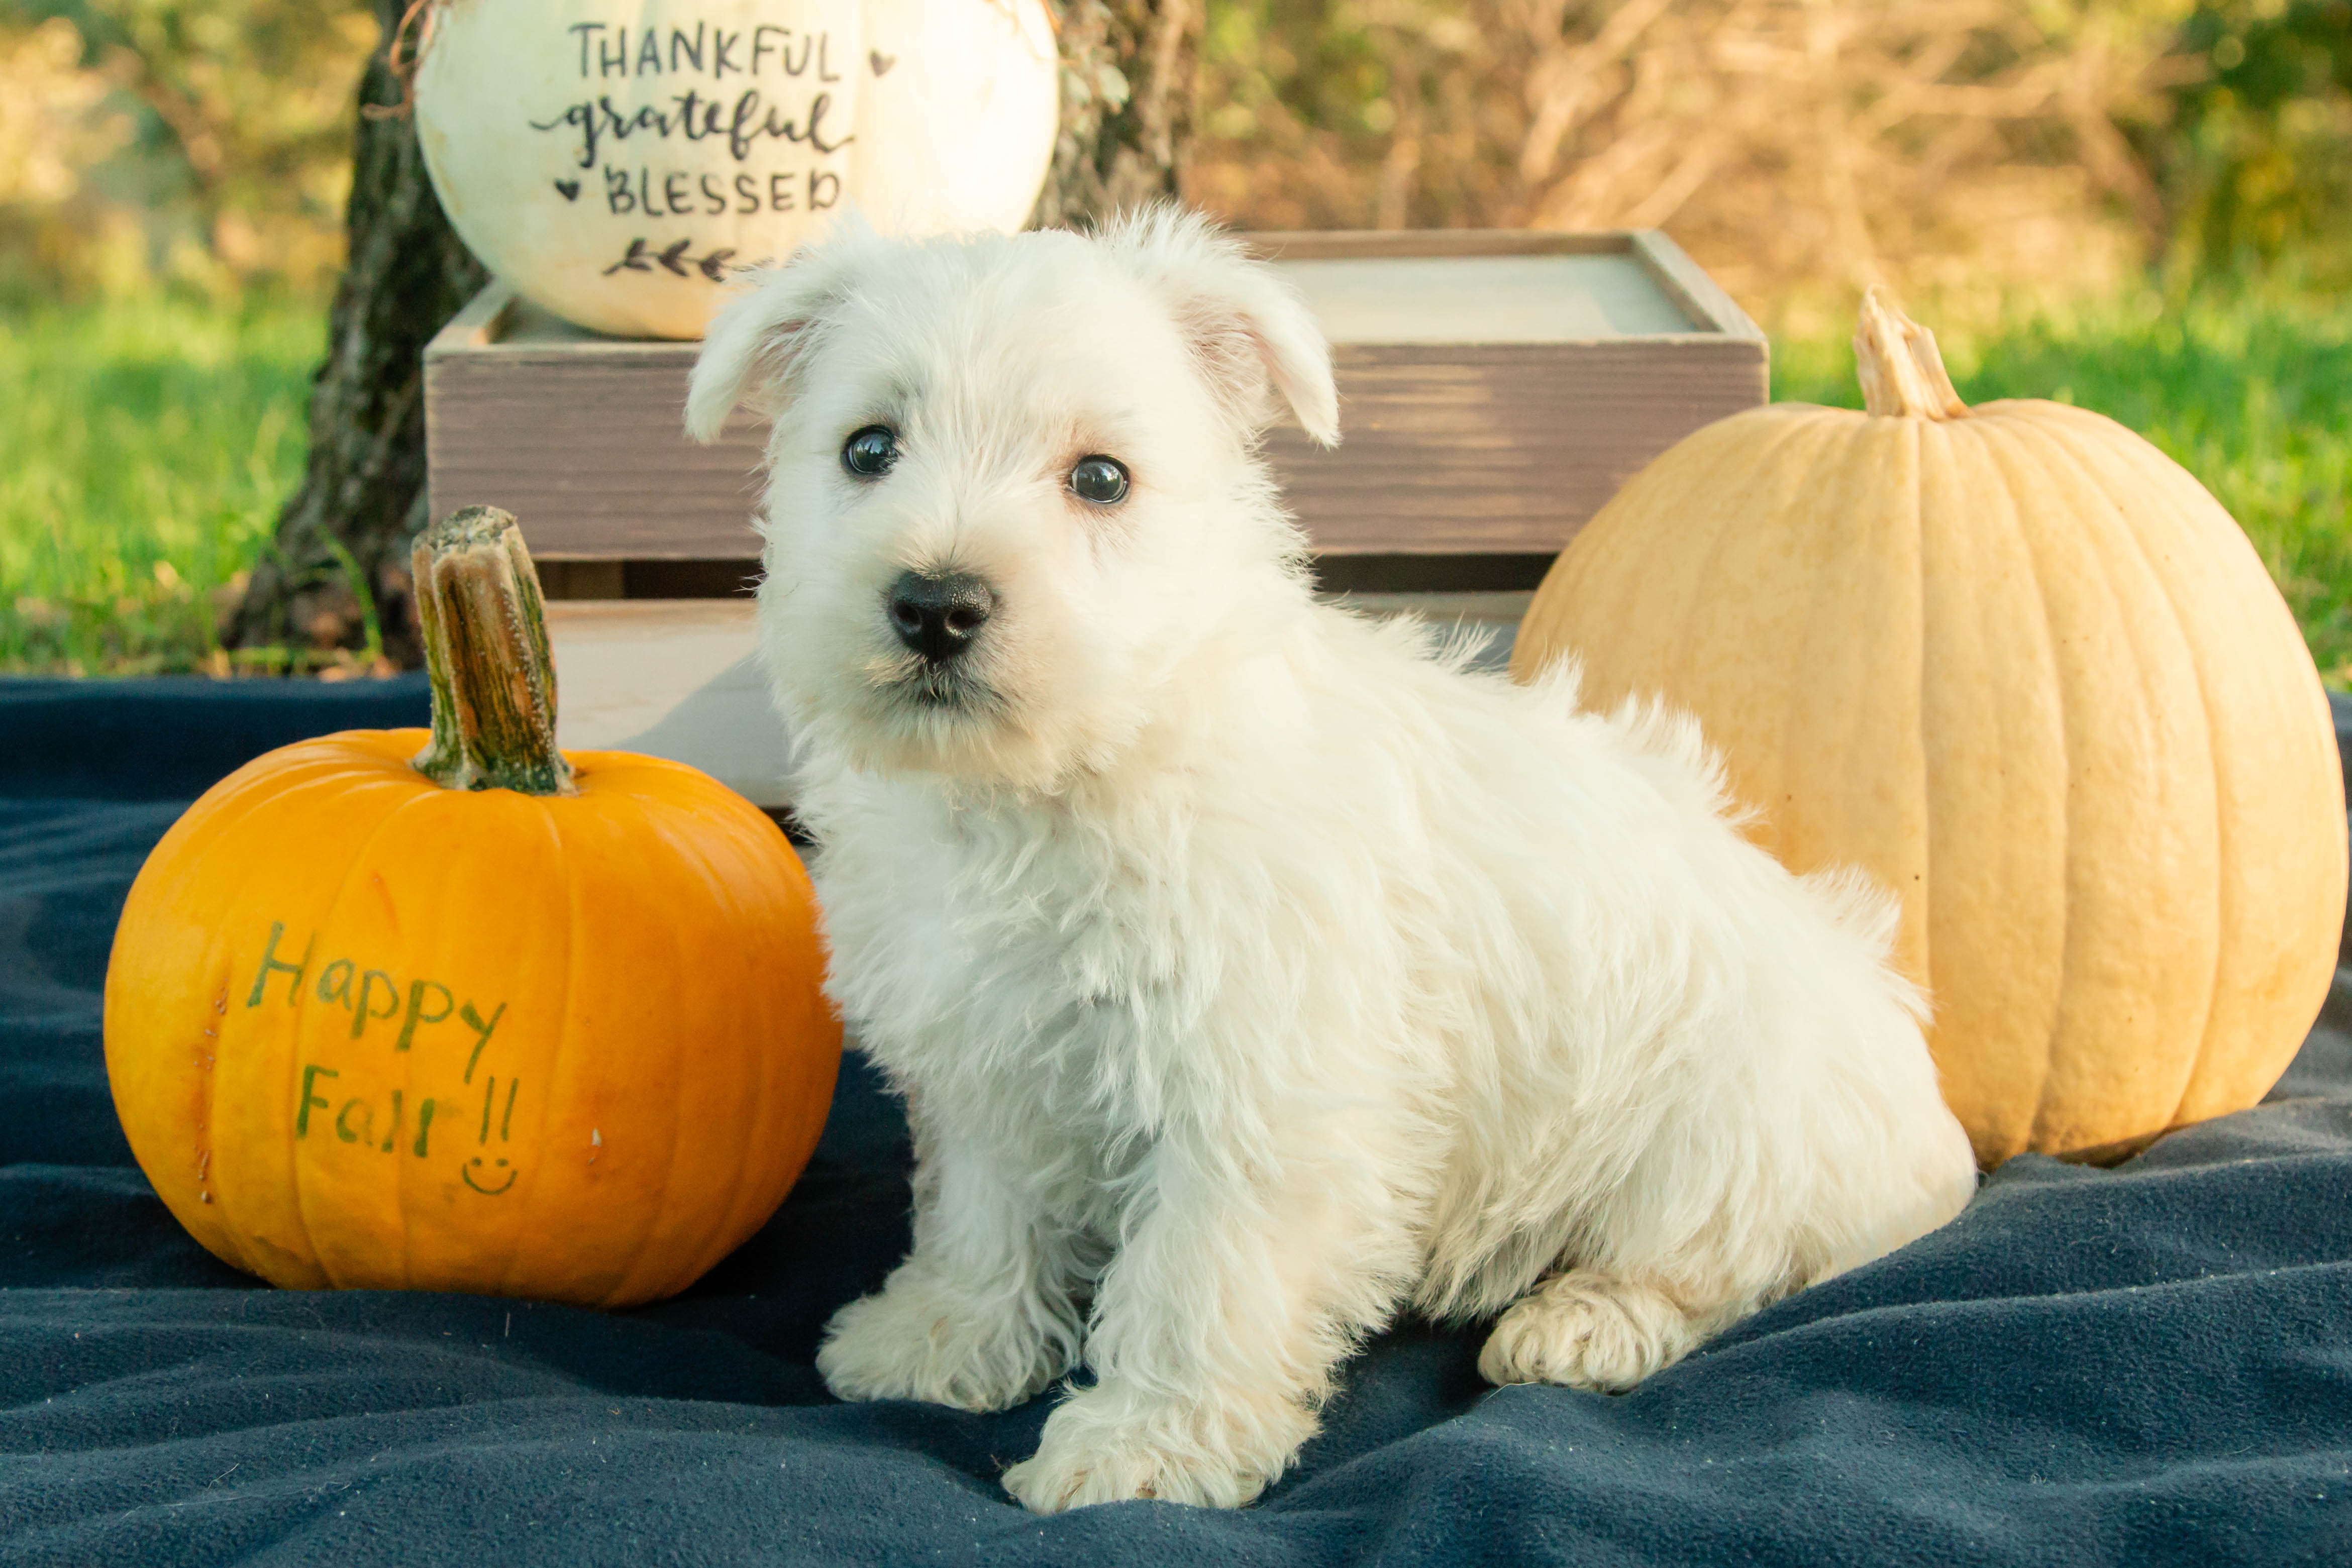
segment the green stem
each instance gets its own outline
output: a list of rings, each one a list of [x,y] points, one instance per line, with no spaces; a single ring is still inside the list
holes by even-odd
[[[509,789],[533,795],[572,794],[570,767],[556,746],[556,681],[539,583],[515,517],[495,507],[475,507],[457,511],[421,534],[412,554],[413,575],[432,699],[432,740],[411,766],[446,789]]]

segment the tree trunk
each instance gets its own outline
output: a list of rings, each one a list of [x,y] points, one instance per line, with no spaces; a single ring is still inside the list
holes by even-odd
[[[280,513],[273,549],[255,571],[227,640],[238,646],[361,647],[372,612],[388,659],[413,667],[421,656],[411,608],[409,549],[427,519],[422,350],[428,339],[487,282],[487,274],[452,232],[428,180],[411,120],[360,114],[347,217],[348,260],[332,306],[327,355],[314,377],[310,407],[310,452],[305,476]],[[404,95],[380,52],[370,60],[358,94],[359,105],[393,105]],[[402,0],[375,0],[387,40],[404,9]]]
[[[1051,170],[1032,219],[1033,226],[1080,226],[1153,198],[1177,196],[1191,137],[1203,0],[1050,0],[1059,31],[1063,89],[1060,129]]]

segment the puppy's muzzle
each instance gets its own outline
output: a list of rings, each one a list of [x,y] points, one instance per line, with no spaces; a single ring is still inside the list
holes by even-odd
[[[935,669],[951,664],[975,640],[996,607],[996,596],[984,580],[968,572],[930,574],[908,570],[890,588],[887,602],[887,617],[898,638]]]

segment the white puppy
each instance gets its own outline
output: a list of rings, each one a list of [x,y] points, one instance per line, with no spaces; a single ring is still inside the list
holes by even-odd
[[[708,440],[744,395],[773,415],[760,636],[777,696],[799,738],[796,807],[815,835],[834,999],[906,1101],[916,1140],[914,1249],[881,1291],[835,1317],[817,1364],[843,1398],[910,1397],[985,1411],[1026,1400],[1084,1361],[1096,1382],[1064,1399],[1005,1486],[1038,1511],[1131,1497],[1239,1505],[1286,1469],[1350,1349],[1402,1311],[1496,1322],[1478,1364],[1488,1379],[1623,1390],[1761,1304],[1897,1247],[1955,1216],[1974,1190],[1970,1145],[1940,1099],[1915,994],[1887,966],[1892,905],[1853,877],[1793,877],[1740,835],[1695,726],[1654,711],[1580,712],[1569,666],[1527,687],[1465,670],[1472,648],[1314,602],[1300,534],[1283,513],[1255,446],[1278,399],[1327,444],[1338,420],[1328,349],[1280,278],[1197,221],[1159,211],[1088,238],[1058,232],[916,244],[850,230],[762,277],[716,319],[692,379],[688,426]]]

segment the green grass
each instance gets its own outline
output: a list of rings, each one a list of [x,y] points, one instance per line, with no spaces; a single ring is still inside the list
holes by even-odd
[[[2323,675],[2336,687],[2352,686],[2352,302],[2310,296],[2213,293],[2167,305],[2152,295],[2099,310],[2032,319],[1993,335],[1938,337],[1957,388],[1971,404],[2008,397],[2045,397],[2096,410],[2136,430],[2200,479],[2244,528],[2298,618]],[[1825,339],[1774,344],[1773,397],[1859,408],[1849,341]]]
[[[322,342],[322,311],[292,304],[256,306],[238,314],[157,301],[0,313],[0,672],[133,673],[233,667],[218,649],[215,615],[266,550],[279,503],[301,470],[306,381]],[[2209,293],[2169,307],[2148,296],[2100,310],[2032,319],[1992,335],[1948,337],[1946,353],[1963,397],[2049,396],[2098,409],[2140,432],[2204,481],[2245,528],[2284,591],[2331,685],[2352,685],[2352,306],[2315,296]],[[1774,396],[1858,407],[1848,343],[1842,337],[1775,341]],[[282,650],[257,662],[282,668]]]
[[[219,652],[215,619],[268,547],[278,508],[304,464],[307,380],[323,345],[323,312],[292,304],[259,305],[236,313],[161,298],[105,306],[43,306],[0,314],[0,672],[134,674],[230,667]]]

